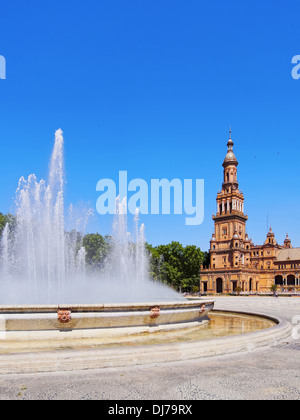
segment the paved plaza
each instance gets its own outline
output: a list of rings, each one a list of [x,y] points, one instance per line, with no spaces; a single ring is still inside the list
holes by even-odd
[[[254,350],[248,352],[181,362],[121,368],[110,368],[94,370],[20,375],[13,374],[0,376],[0,399],[116,399],[120,400],[137,399],[171,400],[232,399],[300,399],[300,330],[297,326],[296,321],[300,324],[300,297],[283,297],[277,298],[252,296],[254,297],[216,297],[216,309],[259,312],[281,317],[294,324],[296,335],[273,347]]]

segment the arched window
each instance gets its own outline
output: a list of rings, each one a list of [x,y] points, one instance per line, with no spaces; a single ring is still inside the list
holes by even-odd
[[[287,285],[292,286],[294,286],[296,284],[295,281],[295,276],[293,275],[288,275],[287,278]]]
[[[275,278],[275,284],[278,285],[282,285],[284,284],[283,277],[282,275],[277,275]]]

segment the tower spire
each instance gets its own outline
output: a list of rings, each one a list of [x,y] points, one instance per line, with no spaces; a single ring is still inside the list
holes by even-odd
[[[229,139],[227,143],[228,150],[227,151],[223,165],[224,167],[229,164],[233,164],[237,167],[238,163],[235,155],[233,151],[234,142],[233,141],[231,136],[232,134],[231,126],[230,124],[229,135]]]

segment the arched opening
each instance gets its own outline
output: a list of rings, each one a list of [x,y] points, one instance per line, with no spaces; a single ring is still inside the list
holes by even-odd
[[[253,281],[251,277],[249,280],[249,292],[252,292],[253,285]]]
[[[238,286],[238,281],[232,281],[232,291],[235,292]]]
[[[288,275],[287,278],[287,285],[290,286],[295,286],[295,276],[293,275]]]
[[[223,293],[223,282],[222,278],[217,278],[216,283],[216,293],[221,294],[219,293]]]
[[[275,277],[275,285],[281,285],[281,287],[284,283],[283,281],[283,277],[282,275],[278,275],[276,276]]]

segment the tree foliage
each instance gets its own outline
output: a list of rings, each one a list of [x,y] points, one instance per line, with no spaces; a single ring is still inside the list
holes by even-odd
[[[110,250],[111,242],[111,236],[106,236],[104,237],[98,233],[96,234],[88,234],[84,236],[82,245],[84,246],[86,253],[86,262],[90,267],[95,268],[102,268],[104,265]]]
[[[188,245],[185,247],[178,242],[173,242],[167,245],[160,245],[156,247],[146,244],[151,257],[151,274],[154,279],[158,279],[163,281],[177,290],[186,291],[193,291],[199,284],[199,271],[205,254],[197,247],[193,245]]]
[[[5,214],[0,213],[0,235],[2,234],[3,230],[7,224],[9,224],[11,228],[14,225],[15,221],[15,216],[14,216],[10,214],[3,215]]]

